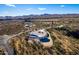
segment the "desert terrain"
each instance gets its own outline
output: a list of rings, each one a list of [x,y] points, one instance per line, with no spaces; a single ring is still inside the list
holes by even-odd
[[[26,21],[26,20],[30,18],[24,19],[25,21],[18,21],[20,20],[16,21],[6,20],[7,21],[3,20],[5,21],[1,20],[0,23],[0,54],[3,55],[8,55],[6,54],[13,55],[78,55],[79,53],[79,17],[78,15],[76,16],[65,16],[63,17],[57,16],[58,18],[55,17],[55,16],[51,18],[52,17],[47,16],[49,17],[45,19],[44,15],[42,18],[41,15],[38,19],[38,16],[37,18],[33,18],[33,20],[31,21]],[[36,44],[36,41],[35,43],[34,41],[35,44],[31,44],[27,42],[28,38],[28,36],[27,38],[29,32],[33,31],[35,29],[40,29],[43,28],[47,30],[50,34],[52,38],[53,42],[53,43],[52,47],[44,47],[44,46],[40,44]],[[26,28],[25,25],[28,25]],[[40,17],[42,19],[39,19]]]

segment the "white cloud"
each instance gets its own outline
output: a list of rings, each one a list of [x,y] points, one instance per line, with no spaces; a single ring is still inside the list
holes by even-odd
[[[25,10],[32,10],[32,8],[28,8]]]
[[[13,4],[5,4],[6,6],[13,7],[17,7]]]
[[[38,10],[46,10],[46,8],[38,8]]]
[[[64,8],[65,6],[64,5],[60,5],[60,7]]]

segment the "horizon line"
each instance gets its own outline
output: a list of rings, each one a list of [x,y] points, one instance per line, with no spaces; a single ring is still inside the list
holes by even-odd
[[[36,15],[40,15],[38,16],[47,14],[50,15],[61,15],[72,14],[79,14],[79,13],[63,13],[53,14],[46,13],[42,14],[32,14],[20,15],[8,15],[9,16],[13,17],[20,16],[25,16]],[[7,15],[3,16],[1,14],[0,17],[6,17]]]

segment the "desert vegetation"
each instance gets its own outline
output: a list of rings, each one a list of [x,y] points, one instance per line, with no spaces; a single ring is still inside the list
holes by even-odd
[[[50,30],[48,30],[51,34],[51,35],[53,42],[54,43],[52,47],[48,48],[45,47],[40,44],[36,44],[35,42],[35,44],[31,44],[27,42],[27,38],[24,37],[26,36],[22,37],[24,36],[19,36],[13,37],[11,41],[10,40],[10,44],[14,51],[14,55],[64,55],[62,54],[69,55],[74,55],[79,54],[79,40],[75,38],[66,36],[67,35],[63,35],[63,33],[62,33],[57,30],[48,29]]]
[[[13,55],[78,55],[79,53],[79,22],[78,18],[79,19],[78,17],[74,17],[73,19],[73,17],[69,18],[66,16],[64,18],[60,17],[59,16],[59,20],[61,18],[61,20],[54,21],[54,18],[53,21],[46,22],[42,21],[44,22],[39,21],[41,22],[37,21],[33,22],[31,22],[35,24],[37,29],[41,28],[52,27],[46,30],[50,33],[50,34],[52,38],[53,42],[53,46],[49,48],[45,47],[39,43],[38,45],[35,41],[34,44],[28,43],[28,39],[27,35],[28,37],[28,32],[26,33],[27,30],[25,30],[24,25],[24,23],[18,22],[3,23],[2,21],[0,24],[0,35],[6,34],[10,35],[12,34],[16,34],[22,31],[23,29],[24,31],[23,30],[22,34],[16,36],[9,39],[9,45],[13,50]],[[5,50],[1,48],[0,49],[0,54],[2,55],[6,54],[5,53],[4,54]],[[61,26],[62,24],[62,28]]]
[[[0,47],[0,55],[5,55],[5,52],[4,48]]]
[[[64,28],[58,29],[60,28],[56,29],[52,28],[47,30],[50,32],[53,42],[54,43],[52,47],[48,48],[45,47],[40,44],[36,44],[35,42],[35,44],[31,44],[27,42],[27,39],[29,39],[25,36],[28,34],[24,33],[19,36],[13,37],[10,42],[11,47],[14,49],[14,54],[17,55],[64,55],[62,54],[68,55],[72,55],[79,54],[79,38],[74,38],[76,37],[72,36],[70,32],[71,32],[72,32],[71,28],[69,28],[65,27],[67,28],[62,29]],[[67,32],[69,34],[70,33],[70,36],[66,35],[68,34],[63,34]],[[77,34],[76,36],[78,36]]]
[[[22,29],[23,31],[23,24],[24,26],[23,22],[13,21],[14,22],[10,21],[1,21],[0,24],[0,35],[7,34],[9,35],[19,33]]]

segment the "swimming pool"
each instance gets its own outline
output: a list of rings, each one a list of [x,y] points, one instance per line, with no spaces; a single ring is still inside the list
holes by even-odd
[[[41,37],[40,40],[42,42],[49,42],[49,41],[48,37]]]
[[[36,35],[32,34],[28,37],[30,38],[34,38],[33,39],[37,38],[41,41],[39,42],[49,42],[49,41],[48,37],[44,36],[46,37],[39,37]]]

